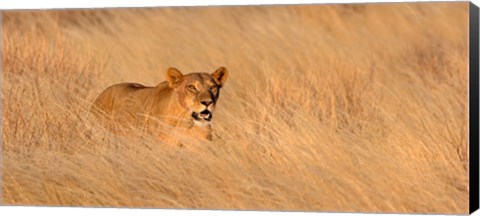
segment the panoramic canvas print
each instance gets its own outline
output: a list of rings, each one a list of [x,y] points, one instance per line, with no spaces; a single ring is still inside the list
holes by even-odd
[[[467,131],[468,37],[468,2],[401,3],[241,6],[2,11],[1,44],[2,148],[1,157],[1,205],[150,208],[346,212],[433,213],[463,214],[468,212],[469,193]]]

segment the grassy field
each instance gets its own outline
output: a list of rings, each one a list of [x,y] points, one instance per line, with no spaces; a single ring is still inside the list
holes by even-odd
[[[2,98],[3,102],[2,147],[2,203],[8,205],[91,206],[171,208],[364,212],[468,213],[467,87],[468,75],[468,2],[453,3],[409,3],[354,5],[270,6],[217,7],[56,11],[3,11],[2,42]],[[100,92],[110,85],[122,82],[136,82],[152,86],[164,81],[166,68],[173,66],[184,72],[201,71],[212,72],[222,64],[229,69],[230,75],[222,91],[213,122],[213,142],[190,142],[183,148],[166,144],[147,133],[132,130],[127,138],[113,134],[97,125],[87,115],[92,102]]]

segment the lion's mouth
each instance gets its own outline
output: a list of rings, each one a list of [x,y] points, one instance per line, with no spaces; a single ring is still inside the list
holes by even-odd
[[[207,121],[211,121],[212,117],[212,113],[208,110],[203,110],[205,111],[199,112],[201,113],[195,112],[192,113],[192,118],[197,121],[203,121],[201,120]]]

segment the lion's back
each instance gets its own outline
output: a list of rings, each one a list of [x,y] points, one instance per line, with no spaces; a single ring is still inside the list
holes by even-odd
[[[121,84],[116,84],[109,87],[102,92],[97,98],[94,102],[92,107],[98,114],[98,111],[106,113],[110,113],[117,109],[118,109],[122,106],[126,106],[124,104],[128,98],[135,97],[136,92],[149,88],[143,85],[136,83],[119,83]]]

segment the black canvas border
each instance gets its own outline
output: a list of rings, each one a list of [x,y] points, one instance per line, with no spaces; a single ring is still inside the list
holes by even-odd
[[[480,168],[479,159],[479,8],[470,1],[469,8],[469,155],[470,160],[469,163],[469,210],[470,214],[479,209],[479,166]]]

